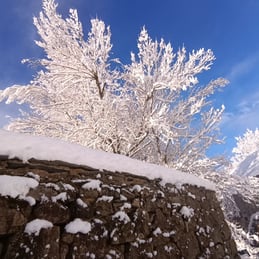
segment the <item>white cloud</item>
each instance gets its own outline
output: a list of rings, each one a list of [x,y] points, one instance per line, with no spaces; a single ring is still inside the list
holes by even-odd
[[[14,103],[8,105],[3,102],[1,102],[0,105],[0,129],[7,125],[10,120],[10,118],[15,118],[19,116],[19,108],[23,108],[22,107]]]
[[[226,77],[230,82],[232,90],[226,98],[226,111],[224,115],[220,126],[223,133],[229,137],[242,135],[248,129],[252,129],[259,128],[259,79],[258,75],[259,69],[259,51],[252,55],[247,57],[234,65],[230,70]]]
[[[256,53],[255,53],[251,56],[249,56],[242,60],[236,64],[231,68],[229,73],[225,76],[231,82],[233,82],[243,76],[250,73],[256,66],[258,69],[259,61],[259,52],[258,52]]]
[[[244,133],[246,129],[250,129],[254,130],[255,128],[259,128],[259,89],[258,91],[252,94],[250,94],[246,96],[238,103],[236,105],[234,110],[230,112],[227,111],[224,115],[222,120],[221,127],[223,131],[226,131],[239,132],[241,132],[237,134],[239,135]]]

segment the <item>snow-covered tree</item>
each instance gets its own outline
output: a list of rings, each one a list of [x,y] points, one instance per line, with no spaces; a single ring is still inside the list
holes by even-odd
[[[259,152],[259,132],[258,128],[253,131],[249,129],[247,129],[243,136],[236,137],[236,147],[234,147],[232,151],[233,155],[231,159],[232,165],[232,172],[236,171],[243,161],[245,161],[248,157],[257,152]],[[251,163],[254,161],[248,161],[247,162]],[[255,158],[255,160],[257,156],[256,154]]]
[[[170,43],[165,43],[163,39],[159,41],[153,41],[144,27],[141,31],[138,40],[138,54],[131,53],[131,64],[122,65],[118,59],[111,59],[111,30],[100,19],[91,19],[91,28],[86,40],[76,10],[70,10],[70,15],[66,19],[57,13],[57,5],[54,0],[43,0],[43,10],[38,17],[34,17],[34,23],[41,39],[35,43],[46,52],[46,57],[36,62],[41,68],[32,82],[25,86],[17,85],[11,86],[0,92],[0,101],[6,100],[7,103],[15,102],[29,105],[29,111],[22,111],[21,118],[15,119],[6,127],[10,130],[57,137],[91,147],[173,167],[188,171],[207,169],[218,164],[217,160],[206,158],[206,151],[212,144],[221,142],[218,137],[218,125],[225,107],[217,109],[213,108],[209,98],[217,89],[226,86],[227,80],[220,78],[212,81],[207,85],[202,87],[198,85],[197,75],[210,68],[215,58],[211,50],[200,49],[187,54],[186,49],[182,48],[175,53]],[[27,59],[23,62],[32,62]]]
[[[247,222],[246,229],[239,224],[239,220],[243,217],[244,212],[240,211],[240,205],[238,205],[238,198],[236,201],[235,197],[241,198],[246,203],[251,205],[251,207],[256,207],[259,201],[258,196],[259,198],[259,178],[252,176],[258,174],[259,164],[259,130],[257,129],[254,131],[248,129],[243,136],[236,137],[236,147],[232,149],[233,154],[230,165],[228,169],[229,173],[220,175],[218,174],[212,174],[205,176],[205,177],[210,179],[217,183],[217,189],[218,197],[221,202],[226,218],[227,219],[238,248],[240,250],[246,249],[253,258],[257,258],[259,252],[259,248],[253,247],[253,237],[258,239],[258,235],[251,235],[249,226]]]

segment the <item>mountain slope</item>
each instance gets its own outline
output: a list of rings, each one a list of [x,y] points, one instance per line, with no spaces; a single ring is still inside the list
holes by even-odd
[[[259,175],[259,150],[257,150],[246,157],[237,167],[232,173],[243,177],[251,176],[255,176]]]

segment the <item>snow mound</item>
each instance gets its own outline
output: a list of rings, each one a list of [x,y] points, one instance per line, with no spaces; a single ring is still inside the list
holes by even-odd
[[[257,151],[256,151],[247,156],[237,167],[234,171],[233,174],[243,177],[254,176],[259,175],[259,150]]]
[[[35,188],[37,187],[39,183],[35,180],[31,178],[27,177],[18,176],[0,175],[0,195],[3,196],[9,196],[13,198],[17,198],[17,197],[21,198],[26,196],[30,189],[31,188]]]
[[[82,219],[77,218],[72,221],[73,222],[68,223],[65,227],[66,232],[69,233],[75,234],[77,233],[81,233],[86,234],[91,231],[91,224],[89,222],[81,220]]]
[[[215,185],[208,180],[202,179],[190,174],[184,173],[158,165],[152,164],[137,160],[121,155],[104,152],[105,151],[94,150],[75,144],[70,143],[52,138],[27,135],[3,130],[0,130],[0,139],[1,143],[0,148],[0,155],[6,155],[10,158],[18,158],[26,162],[31,158],[42,160],[54,161],[57,160],[75,164],[88,166],[100,170],[107,170],[113,172],[125,172],[146,177],[150,179],[154,179],[161,178],[161,184],[169,183],[178,185],[187,184],[194,185],[200,187],[204,187],[210,190],[215,190]]]
[[[35,234],[33,235],[38,236],[41,230],[41,229],[45,229],[52,228],[53,226],[53,224],[49,221],[41,219],[34,219],[26,225],[24,232],[30,235]]]

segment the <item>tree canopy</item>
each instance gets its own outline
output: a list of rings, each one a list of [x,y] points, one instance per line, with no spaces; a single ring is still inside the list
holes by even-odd
[[[202,48],[188,53],[184,47],[180,48],[175,52],[170,43],[166,43],[163,39],[159,41],[151,39],[145,27],[140,32],[137,43],[138,53],[131,53],[131,63],[123,65],[118,59],[111,59],[111,30],[104,22],[98,19],[91,20],[91,27],[86,37],[76,11],[71,9],[67,18],[63,18],[57,11],[57,5],[54,0],[43,0],[43,9],[39,16],[34,18],[34,23],[41,39],[35,43],[45,51],[45,57],[37,61],[40,69],[32,82],[27,85],[15,85],[0,91],[0,101],[4,100],[8,103],[16,101],[20,104],[26,103],[30,106],[30,111],[23,111],[20,118],[12,120],[7,129],[39,135],[53,136],[81,144],[89,147],[126,155],[135,158],[147,161],[170,166],[186,171],[194,171],[198,168],[204,168],[208,169],[217,164],[217,160],[206,156],[206,151],[212,144],[221,143],[218,132],[218,125],[225,107],[214,108],[209,97],[218,89],[227,85],[227,80],[220,78],[213,80],[204,86],[199,86],[197,76],[204,71],[209,70],[215,58],[213,52]],[[23,62],[33,62],[28,59]]]

